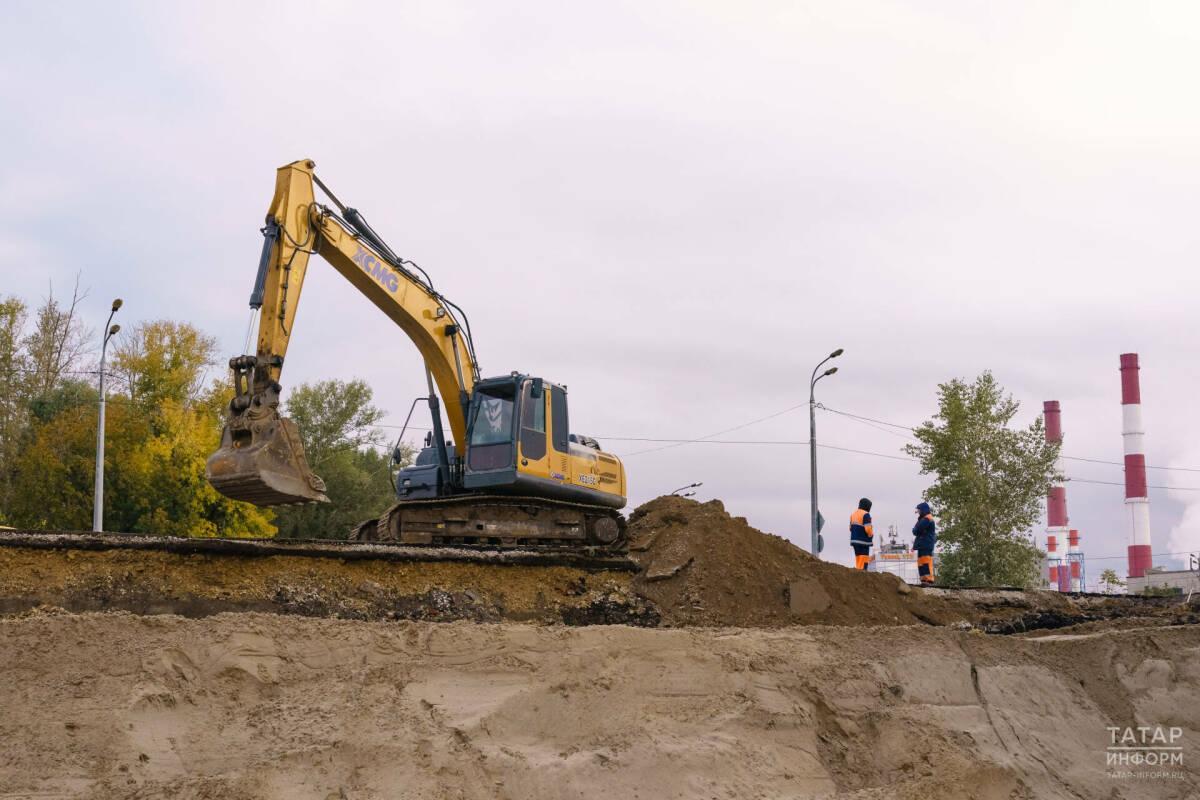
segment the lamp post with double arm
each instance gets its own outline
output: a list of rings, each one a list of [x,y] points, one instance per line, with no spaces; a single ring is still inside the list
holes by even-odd
[[[815,428],[815,384],[823,378],[837,372],[837,367],[832,367],[817,375],[818,370],[828,361],[839,356],[844,352],[843,348],[838,348],[825,358],[814,368],[810,381],[810,465],[811,527],[811,553],[819,558],[819,526],[816,437]]]
[[[99,409],[95,476],[93,532],[101,532],[103,528],[104,437],[105,433],[105,390],[104,385],[106,348],[109,340],[120,330],[120,326],[111,324],[113,316],[122,305],[122,300],[118,298],[113,301],[111,312],[105,327],[105,333],[103,339],[99,375]]]

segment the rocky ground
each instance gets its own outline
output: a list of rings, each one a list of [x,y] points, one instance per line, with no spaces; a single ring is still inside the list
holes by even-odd
[[[1200,608],[1177,599],[1076,596],[1007,590],[926,590],[819,561],[780,538],[758,532],[720,506],[670,497],[651,502],[631,515],[633,569],[417,562],[0,546],[0,798],[522,798],[603,797],[1200,798]],[[1182,764],[1110,766],[1110,728],[1175,728]]]

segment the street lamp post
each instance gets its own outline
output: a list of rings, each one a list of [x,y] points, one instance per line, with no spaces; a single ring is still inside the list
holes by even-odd
[[[837,372],[837,367],[832,367],[817,376],[817,371],[828,361],[839,356],[845,351],[839,348],[825,358],[814,368],[810,381],[810,482],[811,510],[811,552],[814,556],[819,557],[818,495],[815,420],[815,384],[821,379]]]
[[[698,487],[702,485],[702,482],[696,482],[689,484],[672,491],[670,494],[672,495],[676,495],[683,490]],[[692,492],[681,496],[689,496],[694,495],[694,492]]]
[[[104,384],[106,347],[110,338],[120,331],[120,326],[111,324],[113,316],[123,303],[119,298],[113,301],[111,312],[105,327],[105,333],[103,337],[99,376],[99,408],[95,477],[93,532],[101,532],[103,528],[103,502],[105,414],[105,391]]]

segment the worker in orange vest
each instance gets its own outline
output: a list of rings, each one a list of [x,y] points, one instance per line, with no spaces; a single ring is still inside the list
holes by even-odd
[[[932,585],[934,581],[933,566],[933,552],[936,539],[936,528],[929,504],[924,501],[916,506],[918,519],[913,529],[914,541],[914,548],[918,555],[917,562],[921,585]]]
[[[872,506],[871,500],[863,498],[858,502],[858,507],[852,514],[850,524],[850,540],[855,556],[855,569],[860,570],[865,570],[869,560],[869,552],[873,538],[873,528],[869,512]]]

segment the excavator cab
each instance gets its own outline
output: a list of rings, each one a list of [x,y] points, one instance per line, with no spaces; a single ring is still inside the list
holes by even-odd
[[[594,504],[618,508],[624,505],[624,475],[617,458],[601,452],[598,446],[581,446],[581,439],[594,443],[589,437],[571,437],[569,432],[566,388],[542,379],[514,372],[507,376],[475,382],[468,407],[465,455],[455,472],[457,491],[499,493]],[[414,469],[432,469],[436,455],[435,447],[419,455]],[[400,490],[401,499],[417,497]],[[429,484],[428,477],[423,481],[413,483]]]

